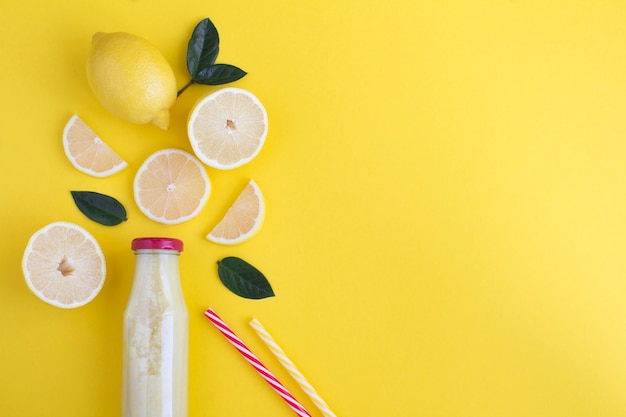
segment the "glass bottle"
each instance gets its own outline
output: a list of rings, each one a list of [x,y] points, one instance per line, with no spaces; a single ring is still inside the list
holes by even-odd
[[[124,314],[123,355],[123,378],[122,417],[187,417],[188,314],[182,291],[178,266],[178,258],[183,249],[183,241],[171,238],[138,238],[133,240],[131,247],[137,256],[132,288]]]

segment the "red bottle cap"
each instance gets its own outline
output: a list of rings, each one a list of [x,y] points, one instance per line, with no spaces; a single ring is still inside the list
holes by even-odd
[[[172,250],[180,252],[184,251],[183,250],[183,243],[181,240],[173,238],[155,237],[146,237],[144,238],[137,238],[133,240],[131,246],[132,250],[150,249],[165,250]]]

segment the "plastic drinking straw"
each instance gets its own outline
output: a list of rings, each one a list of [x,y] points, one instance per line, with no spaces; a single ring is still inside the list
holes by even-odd
[[[300,371],[296,367],[293,362],[289,359],[281,347],[276,343],[274,339],[258,320],[255,318],[248,323],[255,330],[258,335],[289,373],[309,397],[315,405],[325,417],[336,417],[327,404],[321,397],[310,383],[306,379]]]
[[[285,401],[300,417],[312,417],[309,413],[293,396],[282,384],[261,362],[232,330],[216,313],[211,307],[204,314],[211,322],[226,338],[237,350]]]

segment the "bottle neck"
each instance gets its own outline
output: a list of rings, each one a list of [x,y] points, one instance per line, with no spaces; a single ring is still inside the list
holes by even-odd
[[[148,299],[151,304],[155,302],[176,305],[184,303],[182,293],[178,262],[180,252],[173,250],[151,249],[141,249],[135,251],[136,258],[134,280],[130,298],[136,298],[137,300]]]

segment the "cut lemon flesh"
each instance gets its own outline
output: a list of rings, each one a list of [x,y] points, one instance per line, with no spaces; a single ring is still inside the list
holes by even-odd
[[[188,136],[195,154],[203,162],[209,166],[219,169],[232,169],[248,163],[261,151],[267,135],[268,127],[268,120],[266,110],[258,99],[251,93],[245,90],[237,88],[223,88],[198,100],[190,113],[188,121]]]
[[[79,116],[73,115],[66,124],[63,133],[63,143],[65,154],[74,167],[80,171],[96,177],[107,177],[116,173],[127,167],[128,163],[122,158],[89,127]]]
[[[221,220],[211,231],[206,237],[209,240],[216,243],[231,245],[241,243],[249,239],[258,232],[264,219],[265,211],[265,203],[260,189],[253,179],[246,186]]]
[[[87,304],[99,293],[105,281],[106,269],[105,259],[99,245],[93,236],[80,226],[66,222],[53,222],[33,234],[28,243],[23,256],[22,265],[24,276],[29,289],[42,300],[52,305],[63,308],[74,308]]]
[[[165,149],[156,152],[146,159],[137,172],[134,182],[134,196],[136,203],[142,212],[149,218],[155,221],[166,224],[174,224],[184,222],[198,215],[208,199],[211,188],[210,181],[203,165],[192,155],[187,152],[177,149]]]

